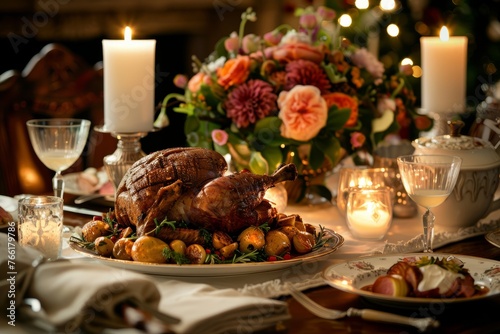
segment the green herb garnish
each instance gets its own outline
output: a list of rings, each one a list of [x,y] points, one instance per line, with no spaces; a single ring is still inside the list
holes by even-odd
[[[319,224],[320,231],[316,233],[315,238],[315,244],[313,248],[312,247],[312,251],[314,251],[318,249],[323,247],[326,244],[333,240],[333,237],[326,238],[326,232],[324,227],[320,225]]]
[[[176,221],[169,221],[166,216],[159,224],[158,221],[155,217],[154,222],[155,224],[154,235],[158,235],[162,228],[167,226],[174,230],[176,229]]]
[[[162,252],[163,257],[167,260],[172,260],[178,264],[178,265],[185,264],[189,264],[190,260],[184,255],[174,251],[168,247],[165,247]]]

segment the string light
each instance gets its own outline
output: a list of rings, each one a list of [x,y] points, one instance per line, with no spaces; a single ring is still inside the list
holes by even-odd
[[[389,11],[393,10],[396,6],[395,0],[381,0],[380,3],[380,8],[385,11]]]
[[[409,58],[405,58],[401,60],[401,65],[413,65],[413,61]]]
[[[413,77],[418,78],[420,78],[422,75],[422,68],[420,66],[416,65],[414,66],[412,66],[413,73]]]
[[[367,0],[356,0],[355,2],[355,6],[359,9],[367,9],[369,6],[369,1]]]
[[[395,37],[399,35],[399,27],[395,24],[389,24],[387,27],[387,32],[391,37]]]
[[[344,27],[349,27],[352,23],[352,19],[348,14],[344,14],[340,16],[339,20],[338,20],[340,25]]]

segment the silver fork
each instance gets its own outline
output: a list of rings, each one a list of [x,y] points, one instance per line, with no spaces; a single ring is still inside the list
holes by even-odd
[[[285,285],[292,296],[302,305],[312,313],[320,318],[334,320],[346,317],[359,317],[365,320],[406,325],[416,327],[419,331],[423,332],[431,328],[436,328],[439,326],[439,322],[432,318],[416,318],[406,317],[390,313],[368,309],[362,309],[350,308],[346,311],[339,311],[326,308],[318,304],[294,287],[291,283],[287,282]]]
[[[82,195],[76,198],[74,201],[75,204],[80,204],[96,199],[103,197],[105,197],[105,195],[98,193],[95,193],[87,195]]]

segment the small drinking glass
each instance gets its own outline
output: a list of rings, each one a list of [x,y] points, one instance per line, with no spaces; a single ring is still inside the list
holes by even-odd
[[[349,188],[346,205],[346,217],[347,225],[353,237],[360,239],[376,240],[380,240],[384,238],[391,226],[393,210],[392,205],[392,193],[388,187],[380,187],[376,188]]]
[[[63,198],[54,196],[28,196],[19,200],[18,213],[18,241],[21,246],[31,246],[39,251],[49,260],[55,260],[59,258],[61,254],[62,244],[63,218]]]

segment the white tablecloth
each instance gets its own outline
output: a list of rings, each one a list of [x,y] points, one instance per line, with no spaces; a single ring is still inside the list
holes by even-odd
[[[154,276],[154,279],[161,281],[168,279],[173,279],[195,283],[206,283],[218,288],[232,288],[239,289],[253,295],[269,297],[277,297],[284,292],[282,283],[286,281],[292,282],[302,289],[323,285],[321,274],[324,269],[332,264],[343,262],[349,259],[381,253],[402,253],[417,252],[422,250],[422,243],[420,238],[422,233],[422,225],[420,215],[405,219],[395,218],[385,239],[378,241],[357,240],[352,237],[346,225],[345,220],[334,205],[324,204],[316,206],[289,206],[286,212],[299,214],[305,222],[326,227],[333,230],[342,235],[345,241],[342,247],[328,256],[318,261],[308,261],[302,264],[276,271],[236,276],[204,277]],[[468,228],[453,232],[442,230],[437,222],[434,246],[436,248],[452,242],[465,239],[472,236],[486,233],[500,227],[500,210],[481,220],[475,225]],[[67,247],[63,251],[63,257],[78,261],[94,261],[84,257]]]

